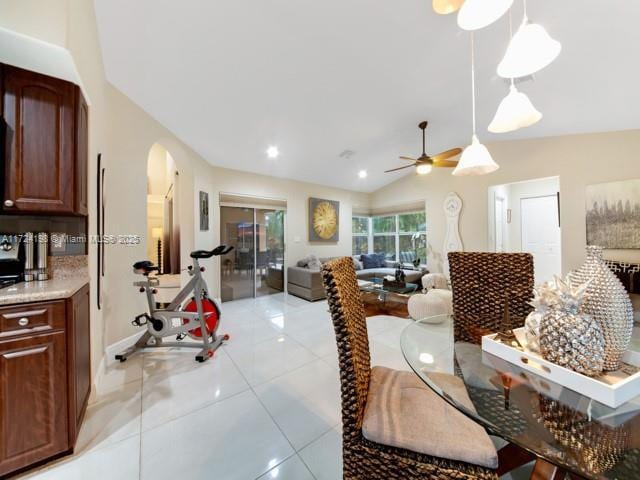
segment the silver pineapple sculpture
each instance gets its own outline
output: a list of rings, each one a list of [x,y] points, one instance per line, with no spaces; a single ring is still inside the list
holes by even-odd
[[[603,333],[605,342],[605,354],[604,371],[610,371],[620,369],[622,356],[627,350],[630,342],[633,328],[633,308],[629,296],[621,282],[607,266],[603,259],[603,248],[595,246],[587,246],[587,258],[584,265],[570,274],[571,285],[580,285],[589,282],[581,309],[582,313],[589,314],[599,323]]]
[[[584,284],[577,287],[572,287],[568,279],[564,281],[556,276],[554,282],[550,282],[536,289],[532,304],[542,315],[539,327],[539,346],[541,354],[546,360],[588,376],[595,376],[602,372],[604,364],[604,338],[599,323],[589,315],[578,312],[585,298],[585,293],[590,284]]]

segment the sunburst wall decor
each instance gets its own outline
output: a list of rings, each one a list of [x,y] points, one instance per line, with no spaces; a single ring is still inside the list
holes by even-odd
[[[337,242],[339,239],[339,202],[330,200],[314,198],[309,198],[309,241],[314,242]]]

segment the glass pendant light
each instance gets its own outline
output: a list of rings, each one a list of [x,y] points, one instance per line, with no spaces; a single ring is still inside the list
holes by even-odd
[[[510,42],[504,57],[498,66],[497,71],[498,75],[504,78],[517,78],[533,74],[544,68],[555,60],[561,51],[561,44],[552,38],[542,26],[530,22],[527,15],[526,0],[524,0],[524,16],[522,24]]]
[[[488,127],[488,130],[493,133],[505,133],[510,132],[533,125],[541,119],[542,115],[533,105],[527,95],[519,91],[512,82],[509,93],[501,102],[492,121]]]
[[[452,13],[456,11],[460,8],[464,1],[465,0],[433,0],[433,3],[432,3],[434,11],[439,14],[444,15]]]
[[[495,22],[507,12],[513,3],[513,0],[466,0],[459,10],[457,20],[458,26],[464,30],[475,30],[483,28]]]
[[[517,90],[514,83],[514,79],[512,77],[509,93],[501,102],[492,121],[488,127],[488,130],[493,133],[505,133],[510,132],[533,125],[541,119],[542,115],[533,105],[527,95]],[[510,39],[512,36],[512,31],[511,14],[509,14],[509,27]]]
[[[476,106],[475,83],[475,65],[474,42],[474,35],[471,31],[471,76],[472,98],[472,114],[473,132],[471,145],[467,146],[464,150],[458,163],[452,174],[456,176],[467,176],[487,174],[497,170],[499,166],[492,158],[488,150],[479,140],[476,134]]]

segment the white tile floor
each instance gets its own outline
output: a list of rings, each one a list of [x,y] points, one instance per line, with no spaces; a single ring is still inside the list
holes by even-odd
[[[110,479],[127,480],[198,479],[253,480],[281,479],[292,480],[337,480],[341,478],[341,442],[339,382],[335,340],[326,302],[310,303],[295,297],[280,294],[253,300],[244,300],[224,304],[221,331],[231,334],[231,339],[210,362],[199,364],[193,360],[193,350],[154,350],[109,368],[99,385],[97,398],[88,408],[75,454],[26,477],[39,480]],[[410,321],[392,317],[375,317],[368,320],[373,364],[408,370],[399,348],[399,333]],[[451,326],[434,326],[434,354],[451,345]],[[438,365],[437,369],[446,370],[447,365]]]

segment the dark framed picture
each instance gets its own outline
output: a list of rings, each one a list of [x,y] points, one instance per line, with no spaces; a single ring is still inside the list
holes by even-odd
[[[200,227],[200,231],[209,231],[209,196],[207,192],[199,191],[199,211]]]

